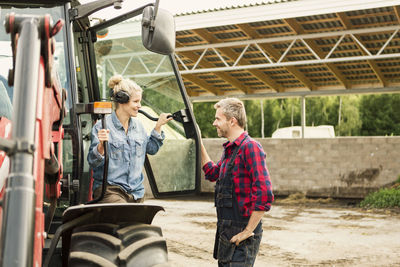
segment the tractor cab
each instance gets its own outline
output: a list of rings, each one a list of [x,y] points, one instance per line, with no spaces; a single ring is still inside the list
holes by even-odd
[[[159,197],[193,193],[199,190],[200,178],[196,145],[196,133],[194,125],[194,117],[173,55],[171,47],[167,45],[148,49],[145,45],[143,26],[147,20],[143,15],[147,7],[142,7],[116,18],[106,21],[96,18],[92,26],[85,31],[86,42],[78,38],[78,49],[86,49],[90,60],[85,63],[83,52],[79,59],[80,65],[76,72],[82,83],[78,87],[86,87],[89,80],[93,89],[82,91],[82,103],[109,99],[109,89],[106,83],[112,75],[119,74],[136,82],[143,90],[141,111],[157,118],[160,113],[173,113],[175,119],[163,128],[166,137],[163,147],[156,155],[147,157],[144,171],[154,196]],[[83,142],[84,154],[87,155],[90,142],[87,138],[90,134],[92,120],[90,116],[81,116],[81,123],[85,124]],[[140,113],[138,118],[145,127],[148,133],[155,127],[155,121]],[[84,170],[87,169],[86,159],[84,159]],[[159,10],[158,15],[162,16],[163,10]],[[164,31],[171,30],[164,26]],[[80,202],[84,201],[81,195]],[[84,171],[83,175],[90,173]],[[92,77],[87,77],[89,72]]]
[[[6,27],[0,27],[0,119],[8,124],[1,123],[0,135],[0,156],[0,180],[5,191],[2,204],[2,227],[0,263],[2,267],[18,260],[18,266],[87,266],[94,262],[110,262],[116,266],[132,266],[133,262],[142,262],[138,266],[152,266],[166,261],[165,255],[156,251],[166,251],[166,244],[160,229],[151,225],[152,218],[162,207],[150,206],[143,204],[110,205],[106,204],[89,204],[92,199],[92,172],[87,161],[92,126],[107,113],[95,108],[110,100],[107,82],[112,75],[119,74],[136,82],[143,89],[142,112],[137,117],[149,132],[154,128],[156,119],[160,113],[173,113],[174,120],[164,126],[165,138],[164,145],[155,156],[147,155],[143,172],[154,197],[166,197],[200,192],[200,150],[194,116],[173,53],[175,45],[175,32],[173,16],[166,11],[158,8],[158,1],[134,7],[128,1],[116,0],[86,1],[82,4],[74,0],[0,1],[0,20],[6,22]],[[26,176],[33,181],[23,185],[27,192],[34,191],[31,197],[17,202],[16,175],[25,165]],[[121,244],[117,249],[101,250],[112,237],[118,239]],[[35,141],[22,143],[15,136],[25,131]],[[27,131],[21,121],[29,115],[36,121]],[[131,251],[140,239],[144,247],[150,247],[150,251]],[[109,11],[115,14],[105,19],[96,15],[98,10]],[[25,39],[27,34],[37,27],[39,40],[31,34],[31,41]],[[40,69],[35,68],[35,51],[40,51]],[[27,158],[15,165],[15,158],[20,152]],[[98,246],[91,251],[86,244],[95,242]],[[39,92],[25,99],[29,92],[35,90]],[[29,145],[29,149],[19,149],[20,144]],[[51,103],[47,100],[40,101],[42,96],[53,99]],[[21,62],[32,62],[21,67]],[[130,8],[120,9],[126,3]],[[147,255],[160,255],[158,259]],[[16,211],[24,207],[25,211]],[[22,222],[15,223],[15,218]],[[28,23],[31,28],[26,30]]]

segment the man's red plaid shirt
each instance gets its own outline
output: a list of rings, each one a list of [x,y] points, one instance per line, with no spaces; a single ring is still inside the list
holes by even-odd
[[[222,178],[227,170],[228,163],[235,147],[237,147],[246,136],[248,137],[243,142],[234,161],[234,167],[232,172],[234,185],[240,211],[244,217],[249,217],[253,211],[268,211],[274,199],[271,182],[265,160],[266,156],[260,143],[254,140],[244,131],[234,142],[230,143],[229,141],[223,144],[224,149],[222,157],[216,164],[211,161],[205,164],[203,168],[205,174],[205,178],[210,181],[215,181],[221,177]]]

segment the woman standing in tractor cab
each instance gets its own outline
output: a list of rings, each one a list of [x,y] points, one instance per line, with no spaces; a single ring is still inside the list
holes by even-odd
[[[166,117],[171,114],[161,113],[155,127],[149,137],[140,121],[136,119],[138,111],[141,107],[142,92],[142,88],[134,82],[119,75],[110,78],[108,85],[111,89],[111,98],[115,104],[115,110],[105,118],[108,129],[102,129],[101,121],[98,121],[92,129],[91,140],[91,144],[88,156],[88,161],[93,170],[93,195],[95,199],[101,196],[102,187],[104,162],[104,141],[108,141],[108,149],[109,159],[107,183],[104,196],[99,203],[110,203],[143,202],[144,198],[144,187],[143,182],[144,178],[142,172],[146,153],[153,155],[157,153],[163,143],[164,138],[164,134],[161,130],[161,126],[173,119]]]

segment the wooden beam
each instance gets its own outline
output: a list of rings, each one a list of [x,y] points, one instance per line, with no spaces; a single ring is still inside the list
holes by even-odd
[[[182,75],[184,79],[189,81],[197,85],[201,88],[214,94],[215,95],[219,95],[218,89],[216,88],[212,85],[192,74],[185,74],[183,75]]]
[[[386,87],[388,84],[388,83],[385,78],[382,72],[375,62],[371,60],[369,60],[367,61],[370,66],[380,82],[382,86],[382,87]]]
[[[290,73],[310,90],[312,90],[316,89],[316,86],[301,72],[296,68],[298,67],[290,66],[286,66],[285,69]],[[263,44],[259,44],[267,53],[268,54],[276,60],[278,60],[281,56],[279,52],[270,44],[269,43],[265,43]],[[261,38],[261,37],[257,32],[249,30],[251,29],[248,25],[242,24],[241,23],[240,27],[243,31],[245,33],[248,35],[253,39]]]
[[[282,92],[283,91],[283,87],[277,83],[271,78],[262,71],[257,69],[248,69],[250,70],[246,70],[256,77],[258,79],[268,85],[269,87],[278,92]],[[204,39],[208,40],[212,43],[217,43],[218,41],[216,38],[203,29],[196,29],[198,30],[194,30]],[[237,59],[239,55],[239,53],[234,52],[232,49],[228,48],[220,48],[219,50],[227,57],[231,59]],[[240,61],[250,65],[251,64],[247,59],[243,58]],[[247,89],[247,92],[250,93],[251,89]],[[240,25],[239,28],[240,30]]]
[[[345,13],[341,12],[342,13],[336,13],[336,15],[343,26],[344,29],[349,29],[353,28],[353,25],[348,17]]]
[[[245,93],[247,93],[243,91],[243,85],[238,82],[238,81],[233,79],[231,76],[226,73],[220,72],[217,72],[213,73],[213,74],[222,80],[223,80],[231,84],[241,91]],[[191,52],[182,52],[178,53],[188,58],[194,62],[196,62],[199,58],[195,53]],[[202,67],[203,68],[214,68],[215,66],[205,61],[201,61],[198,65]],[[211,90],[208,90],[209,86],[203,89],[207,90],[214,94],[218,94],[218,92],[215,92],[210,89]]]
[[[338,81],[345,89],[349,89],[349,84],[346,80],[346,79],[335,65],[331,63],[327,63],[325,64],[324,64],[333,75]],[[296,34],[304,34],[305,32],[301,26],[299,25],[295,19],[286,19],[284,20],[288,25],[295,33]],[[320,58],[324,58],[326,56],[325,54],[320,47],[316,44],[314,40],[309,40],[305,39],[304,42],[306,42],[310,47]]]
[[[246,94],[249,89],[238,81],[232,77],[228,74],[223,72],[214,72],[213,74],[220,78],[221,79],[229,83],[237,89],[245,93]],[[177,55],[181,54],[188,58],[194,62],[196,62],[200,58],[195,53],[191,52],[181,52]],[[198,66],[199,66],[203,68],[213,68],[216,66],[212,64],[203,59],[199,62]],[[208,41],[210,41],[204,38],[202,38]]]
[[[304,33],[304,29],[302,27],[294,18],[289,18],[291,19],[284,19],[283,21],[291,28],[292,32],[298,35],[298,34],[302,34]]]
[[[395,15],[396,17],[398,22],[400,23],[400,6],[395,6],[393,7],[394,9]]]
[[[308,88],[309,90],[313,90],[317,89],[315,85],[300,71],[294,66],[286,66],[285,69]],[[276,60],[278,60],[281,56],[279,52],[270,44],[268,43],[263,43],[265,44],[260,44],[261,47]]]
[[[189,79],[192,78],[192,77],[188,75],[182,75],[183,79],[186,80],[187,80],[195,84],[204,90],[205,90],[215,95],[219,95],[218,89],[213,87],[213,86],[197,78],[198,79]],[[184,47],[184,45],[177,40],[176,43],[176,47]],[[190,58],[194,63],[195,61],[196,63],[197,59],[194,59],[194,56]],[[192,91],[187,93],[190,95],[191,96],[194,92]],[[186,54],[185,56],[187,56]]]
[[[383,74],[375,62],[371,60],[366,60],[372,70],[379,81],[382,87],[386,87],[387,86],[387,82],[385,79]],[[349,30],[353,28],[353,26],[350,20],[346,14],[342,12],[343,13],[336,13],[336,14],[344,26],[345,28],[345,30]],[[360,47],[360,46],[357,42],[353,40],[356,45],[362,53],[363,54],[367,53]]]
[[[251,93],[251,89],[247,86],[246,86],[236,79],[231,76],[227,73],[223,73],[224,75],[230,77],[228,78],[223,79],[236,87],[238,89],[244,92],[245,93]],[[197,29],[192,31],[196,32],[201,38],[202,38],[206,40],[210,43],[217,43],[220,41],[217,39],[211,34],[204,29]],[[226,49],[217,49],[221,52],[221,56],[225,56],[231,59],[234,58],[229,52],[228,49],[224,48]]]
[[[221,79],[229,83],[235,87],[239,90],[244,92],[245,93],[246,93],[245,90],[240,82],[235,79],[232,78],[229,74],[222,72],[214,72],[216,73],[212,73]],[[194,62],[195,62],[198,60],[198,56],[192,52],[180,52],[180,53]],[[202,60],[198,65],[202,67],[203,68],[213,68],[216,67],[212,64],[206,61]]]
[[[199,93],[190,88],[189,88],[187,84],[185,84],[185,88],[189,97],[193,97],[201,95]],[[184,83],[186,83],[189,81],[188,80],[184,80]],[[190,80],[189,83],[190,81],[193,85],[194,83],[191,82]]]
[[[346,78],[336,66],[332,63],[326,63],[325,65],[328,69],[338,81],[345,89],[350,89],[350,83],[348,82]],[[314,40],[304,40],[314,51],[320,58],[323,58],[325,56],[324,53],[315,42]]]

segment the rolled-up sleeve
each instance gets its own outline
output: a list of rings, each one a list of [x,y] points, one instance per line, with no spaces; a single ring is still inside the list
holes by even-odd
[[[256,143],[250,143],[246,148],[245,154],[246,160],[246,167],[247,171],[250,175],[251,179],[251,210],[258,211],[267,211],[271,209],[271,204],[274,200],[274,194],[273,196],[272,186],[268,170],[266,164],[266,155],[262,148],[260,144]]]
[[[165,135],[163,131],[162,130],[161,134],[159,133],[154,129],[153,129],[149,137],[149,139],[146,148],[146,152],[151,155],[153,155],[157,153],[160,148],[163,144],[164,138],[165,140]]]
[[[98,152],[97,147],[99,143],[99,140],[97,135],[99,128],[99,124],[96,124],[93,128],[91,134],[91,146],[90,144],[89,152],[87,158],[89,165],[93,168],[98,167],[104,164],[104,156],[103,156]]]
[[[203,166],[203,170],[205,174],[205,179],[209,180],[210,181],[215,181],[219,178],[219,174],[220,170],[221,161],[217,161],[219,162],[216,164],[214,162],[210,161]]]

